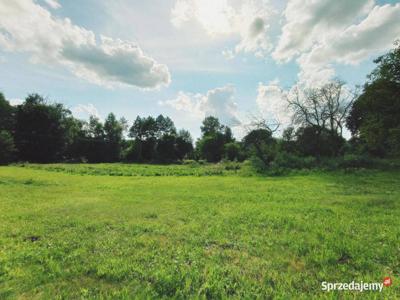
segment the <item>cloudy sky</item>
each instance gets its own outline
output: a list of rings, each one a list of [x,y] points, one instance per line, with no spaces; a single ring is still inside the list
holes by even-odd
[[[17,103],[29,93],[37,92],[52,100],[64,103],[79,119],[94,115],[103,118],[111,111],[132,121],[138,115],[156,115],[163,113],[173,118],[177,126],[189,129],[196,137],[199,133],[200,121],[207,115],[215,115],[240,133],[240,125],[247,122],[249,115],[261,115],[274,118],[285,124],[290,120],[281,96],[296,84],[305,86],[316,85],[335,77],[345,80],[349,86],[364,83],[366,75],[373,69],[372,59],[393,47],[394,40],[400,38],[400,1],[370,0],[290,0],[286,1],[272,0],[82,0],[0,0],[0,89],[12,103]]]

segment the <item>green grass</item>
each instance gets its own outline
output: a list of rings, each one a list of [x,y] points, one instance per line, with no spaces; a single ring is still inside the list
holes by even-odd
[[[131,164],[112,164],[108,163],[94,164],[49,164],[45,165],[39,164],[23,164],[17,165],[22,167],[39,170],[43,170],[73,174],[88,175],[126,176],[202,176],[225,175],[239,175],[253,176],[254,174],[251,170],[249,164],[242,164],[233,162],[229,162],[216,164],[201,164],[194,162],[188,164],[176,165],[162,165],[140,164],[133,165]]]
[[[400,172],[364,171],[320,173],[274,177],[243,176],[242,170],[228,170],[223,166],[155,166],[118,164],[114,165],[26,165],[0,168],[0,298],[42,299],[85,299],[102,298],[117,299],[174,297],[184,299],[189,298],[292,298],[296,299],[349,298],[395,299],[400,297]],[[391,276],[394,283],[381,294],[374,292],[321,292],[321,281],[344,282],[356,281],[381,282],[384,276]],[[223,171],[212,174],[206,170],[215,168]]]

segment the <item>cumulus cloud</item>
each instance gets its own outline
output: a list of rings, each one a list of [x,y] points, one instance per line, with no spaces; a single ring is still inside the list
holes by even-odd
[[[72,114],[79,119],[88,119],[92,116],[93,116],[100,119],[101,117],[97,109],[92,103],[87,103],[89,104],[80,104],[72,108],[71,109]]]
[[[196,118],[200,120],[207,116],[216,116],[224,124],[230,126],[239,126],[241,123],[238,113],[238,109],[234,99],[235,89],[232,85],[226,85],[226,86],[217,88],[210,90],[205,94],[193,94],[191,93],[179,92],[177,98],[161,102],[161,105],[165,105],[173,108],[179,111],[192,114]]]
[[[277,123],[281,124],[281,128],[287,127],[291,123],[291,119],[286,98],[288,92],[283,90],[280,86],[278,80],[271,81],[267,84],[259,83],[257,93],[258,91],[256,101],[258,108],[263,116],[268,122],[273,123]]]
[[[376,53],[384,50],[392,46],[395,38],[400,36],[400,28],[399,24],[400,16],[400,4],[393,5],[375,6],[364,20],[357,24],[350,26],[343,31],[328,42],[322,43],[315,46],[312,49],[303,60],[308,64],[323,65],[333,61],[346,64],[355,64],[369,57],[372,53]]]
[[[101,36],[98,42],[94,33],[81,27],[75,25],[68,19],[57,19],[46,9],[30,0],[0,1],[0,47],[7,51],[31,53],[31,62],[38,63],[42,62],[64,65],[76,75],[91,82],[107,86],[111,86],[123,84],[146,89],[153,89],[170,84],[170,75],[167,66],[158,63],[152,58],[143,53],[139,46],[128,42]]]
[[[264,0],[248,0],[237,2],[232,1],[228,3],[228,0],[177,0],[171,14],[171,21],[175,27],[180,27],[193,20],[199,24],[211,37],[222,36],[237,36],[240,40],[238,44],[232,49],[223,51],[224,56],[230,58],[239,53],[253,53],[257,56],[263,56],[271,50],[271,44],[267,34],[269,27],[268,20],[274,12],[268,2]]]
[[[285,62],[297,56],[297,62],[300,66],[299,79],[300,84],[304,86],[312,86],[324,84],[335,76],[334,63],[347,64],[357,64],[373,55],[389,49],[393,44],[394,40],[400,36],[400,27],[398,23],[400,16],[400,4],[377,6],[373,0],[335,1],[326,0],[305,2],[298,0],[290,0],[284,12],[285,22],[277,45],[272,54],[273,58],[278,61]]]
[[[57,9],[61,8],[61,4],[56,0],[44,0],[46,4],[52,8],[53,9]]]
[[[353,23],[356,19],[364,15],[371,9],[374,2],[373,0],[351,0],[353,1],[341,0],[333,1],[329,0],[311,1],[293,0],[289,0],[284,12],[285,22],[282,28],[282,33],[279,39],[277,47],[272,54],[275,59],[281,61],[287,61],[300,53],[308,50],[317,42],[323,40],[328,40],[342,30]]]

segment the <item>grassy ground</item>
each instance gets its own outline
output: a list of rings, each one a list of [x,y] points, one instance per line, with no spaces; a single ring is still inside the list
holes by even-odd
[[[315,173],[277,177],[244,176],[239,171],[225,170],[214,174],[192,166],[184,166],[66,165],[32,166],[0,167],[0,298],[43,298],[47,299],[68,298],[108,298],[117,299],[174,297],[181,298],[194,297],[295,298],[299,299],[348,297],[382,299],[394,299],[400,297],[400,172],[357,171],[348,173]],[[372,292],[321,292],[321,281],[342,282],[360,281],[369,282],[381,282],[384,276],[392,276],[393,286],[384,289],[383,294]]]

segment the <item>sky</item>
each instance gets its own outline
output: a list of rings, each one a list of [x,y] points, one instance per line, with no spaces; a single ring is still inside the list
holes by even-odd
[[[104,119],[110,111],[133,122],[137,115],[143,116],[163,114],[171,117],[178,128],[188,129],[196,139],[200,133],[200,125],[205,116],[213,115],[232,128],[238,138],[252,117],[258,116],[279,121],[283,127],[290,124],[290,116],[284,98],[293,87],[315,87],[335,78],[343,79],[349,88],[365,83],[366,76],[374,67],[373,59],[393,48],[394,41],[400,38],[400,1],[354,0],[290,0],[286,1],[270,0],[79,0],[0,0],[0,89],[13,104],[18,104],[30,93],[38,93],[50,100],[63,103],[79,118],[86,119],[91,115]]]

